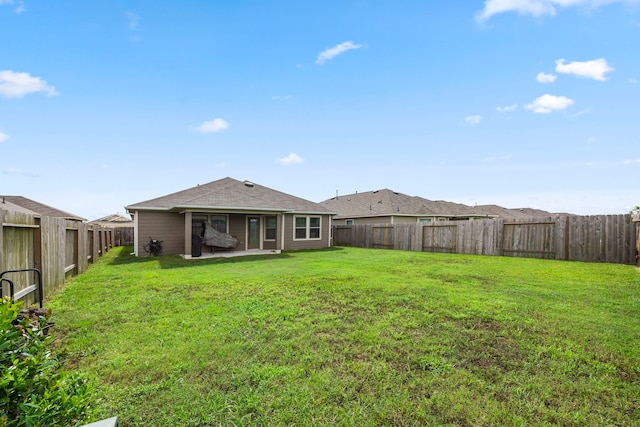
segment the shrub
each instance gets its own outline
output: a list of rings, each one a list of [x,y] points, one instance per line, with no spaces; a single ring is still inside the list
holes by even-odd
[[[4,297],[0,303],[0,332],[2,336],[0,343],[0,427],[19,426],[67,426],[79,424],[88,417],[90,405],[90,390],[87,382],[81,375],[65,373],[61,368],[61,361],[48,348],[51,338],[47,333],[47,319],[43,316],[33,319],[20,316],[21,305]]]

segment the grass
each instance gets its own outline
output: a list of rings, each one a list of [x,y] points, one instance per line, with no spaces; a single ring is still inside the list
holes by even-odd
[[[550,425],[573,426],[640,425],[640,272],[631,266],[345,248],[285,253],[273,256],[187,261],[174,256],[138,259],[128,255],[131,248],[113,249],[85,274],[74,278],[48,305],[53,308],[56,334],[67,358],[67,367],[88,374],[96,390],[100,417],[119,416],[121,426],[297,425],[451,425]]]

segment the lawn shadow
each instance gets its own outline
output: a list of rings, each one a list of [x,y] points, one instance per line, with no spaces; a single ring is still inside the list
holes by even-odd
[[[291,251],[285,251],[278,254],[261,254],[224,258],[197,258],[185,259],[178,255],[168,255],[137,257],[134,254],[132,246],[112,248],[111,252],[116,251],[116,255],[109,263],[112,265],[119,265],[154,262],[159,263],[160,267],[164,269],[181,268],[206,265],[246,263],[276,259],[284,259],[292,257],[294,253],[325,252],[344,251],[343,247],[333,247],[317,249],[310,249]]]

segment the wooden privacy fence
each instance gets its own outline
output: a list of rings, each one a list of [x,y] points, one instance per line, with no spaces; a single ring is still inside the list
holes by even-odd
[[[450,253],[521,257],[629,264],[636,263],[640,242],[640,223],[631,219],[630,215],[582,216],[564,215],[545,218],[532,218],[524,220],[488,219],[438,222],[433,224],[415,223],[338,225],[333,227],[333,244],[339,246],[346,246]]]
[[[67,277],[84,272],[90,263],[114,246],[132,244],[133,228],[123,229],[100,226],[59,218],[33,215],[17,212],[0,211],[0,272],[33,268],[40,270],[42,274],[44,299],[62,285]],[[7,277],[14,283],[16,293],[33,285],[35,279],[33,271],[32,272],[14,273]],[[34,295],[25,298],[26,303],[33,303]],[[7,296],[9,291],[6,286],[2,290],[2,296]]]

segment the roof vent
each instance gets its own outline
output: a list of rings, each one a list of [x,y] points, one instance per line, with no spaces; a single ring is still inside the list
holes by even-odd
[[[253,183],[249,181],[244,181],[244,185],[247,187],[254,187],[254,183]]]

